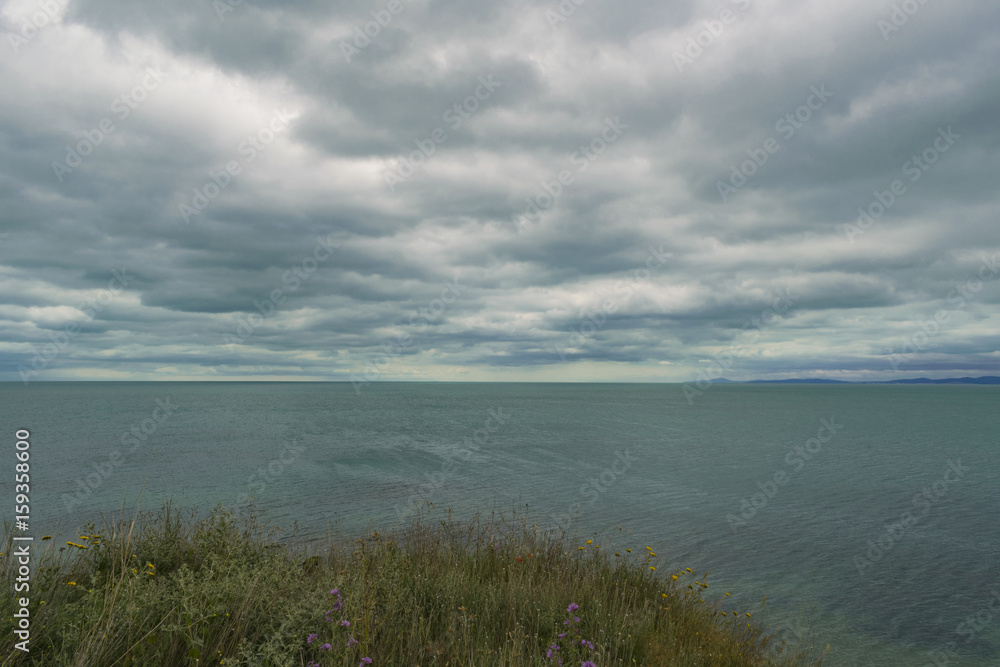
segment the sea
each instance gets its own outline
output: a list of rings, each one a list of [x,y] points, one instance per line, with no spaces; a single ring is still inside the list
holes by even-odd
[[[16,432],[27,429],[30,443],[30,534],[72,539],[84,522],[141,508],[155,510],[165,502],[201,514],[219,505],[245,513],[250,502],[269,523],[304,543],[334,534],[347,537],[390,528],[421,513],[451,510],[457,518],[498,512],[579,539],[595,539],[609,550],[653,548],[665,572],[687,567],[708,575],[708,596],[742,612],[749,610],[791,644],[815,651],[825,665],[1000,665],[1000,386],[869,385],[484,383],[33,382],[0,384],[0,435],[10,472],[0,475],[5,521],[13,521]]]

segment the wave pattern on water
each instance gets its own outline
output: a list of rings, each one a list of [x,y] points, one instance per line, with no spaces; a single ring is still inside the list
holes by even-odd
[[[717,587],[733,592],[732,603],[751,608],[768,594],[770,616],[789,640],[833,647],[824,665],[932,664],[934,656],[950,665],[1000,665],[1000,613],[969,636],[961,624],[981,613],[1000,586],[1000,387],[716,385],[689,406],[679,385],[382,383],[369,385],[357,396],[350,384],[243,383],[0,383],[3,433],[26,427],[32,430],[35,526],[70,534],[81,521],[134,502],[142,491],[144,507],[152,508],[168,498],[192,507],[233,506],[240,494],[251,491],[270,519],[284,527],[297,520],[306,539],[323,535],[329,527],[354,533],[392,523],[411,500],[466,511],[525,508],[538,526],[569,525],[570,532],[583,535],[596,531],[624,546],[654,545],[669,566],[710,570]],[[123,444],[166,398],[179,407],[134,449]],[[94,473],[118,449],[124,460],[105,477]],[[960,462],[969,472],[942,487],[950,462]],[[823,419],[843,425],[824,442],[817,441]],[[891,529],[908,512],[917,512],[913,525]],[[921,505],[920,496],[936,486],[944,492]],[[504,417],[495,430],[484,429],[498,409]],[[301,452],[289,461],[289,442]],[[5,478],[0,493],[13,492]]]

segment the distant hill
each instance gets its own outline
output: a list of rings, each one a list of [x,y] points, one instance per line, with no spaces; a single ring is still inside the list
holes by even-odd
[[[984,376],[976,378],[968,377],[956,378],[932,379],[928,378],[900,379],[885,381],[851,382],[821,378],[799,378],[776,380],[764,380],[758,379],[747,381],[735,381],[724,378],[718,378],[710,380],[711,383],[740,383],[751,384],[756,383],[765,384],[934,384],[938,385],[953,384],[1000,385],[1000,376]]]
[[[985,376],[977,378],[967,377],[960,378],[934,379],[925,378],[907,379],[903,379],[881,382],[883,384],[982,384],[995,385],[1000,384],[1000,377],[996,376]]]

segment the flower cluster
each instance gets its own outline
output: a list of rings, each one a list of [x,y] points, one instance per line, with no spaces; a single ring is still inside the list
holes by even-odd
[[[336,597],[333,607],[325,613],[325,621],[331,624],[334,620],[333,615],[343,609],[343,602],[342,597],[338,588],[334,588],[329,593]],[[348,629],[351,625],[350,621],[345,618],[341,618],[330,634],[335,637],[336,627],[344,628],[348,632],[344,645],[344,649],[348,650],[354,647],[358,642],[350,633]],[[333,646],[329,641],[319,646],[320,650],[333,653]],[[307,636],[306,643],[312,645],[319,637],[319,633],[312,633]],[[360,667],[372,664],[372,659],[366,656],[361,658]],[[321,667],[319,662],[311,661],[305,667]]]
[[[581,618],[574,613],[579,610],[579,605],[572,603],[565,609],[569,616],[563,621],[564,631],[556,635],[557,639],[547,647],[546,657],[551,661],[560,666],[564,664],[563,656],[567,661],[576,659],[585,658],[580,664],[581,667],[596,667],[595,663],[588,658],[595,649],[594,644],[580,635]],[[560,656],[560,651],[564,648],[559,643],[565,644],[565,652]]]
[[[333,606],[333,609],[326,611],[325,618],[326,622],[332,622],[331,615],[335,612],[339,612],[342,608],[342,598],[338,588],[335,588],[330,591],[331,595],[336,596],[336,601]]]

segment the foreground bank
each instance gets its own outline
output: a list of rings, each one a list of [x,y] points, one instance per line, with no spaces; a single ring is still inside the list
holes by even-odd
[[[306,550],[257,522],[252,515],[240,518],[220,509],[201,519],[166,507],[157,513],[106,521],[100,529],[89,525],[75,541],[50,546],[34,567],[30,601],[30,653],[6,646],[3,665],[367,665],[599,665],[812,665],[780,645],[755,620],[757,609],[733,609],[695,570],[662,561],[654,545],[552,539],[518,518],[493,515],[459,523],[451,517],[419,517],[391,535],[373,531],[350,542],[334,538]],[[8,529],[0,564],[11,591],[18,573]],[[14,618],[17,600],[9,595],[3,598],[5,617]]]

